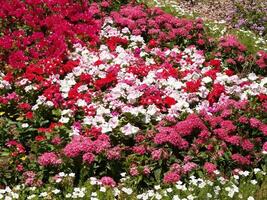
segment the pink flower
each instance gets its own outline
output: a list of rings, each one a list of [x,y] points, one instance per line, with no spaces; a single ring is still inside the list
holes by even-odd
[[[144,166],[143,173],[146,175],[150,174],[151,172],[150,168],[148,166]]]
[[[106,186],[115,187],[116,185],[116,183],[111,177],[105,176],[101,178],[100,181],[104,186]]]
[[[171,171],[167,172],[164,176],[163,181],[165,184],[170,184],[178,182],[180,179],[180,175],[175,172],[172,172]]]
[[[257,128],[261,125],[261,121],[255,118],[250,118],[249,122],[250,122],[251,127],[256,128]]]
[[[212,164],[214,163],[206,162],[204,165],[204,169],[210,174],[214,172],[217,168],[216,165]]]
[[[20,164],[16,166],[16,170],[19,172],[21,172],[25,169],[24,168],[22,164]]]
[[[82,154],[83,153],[88,152],[92,152],[95,148],[90,138],[78,135],[80,136],[74,136],[70,143],[66,145],[63,151],[64,151],[64,153],[67,157],[72,158],[76,157]]]
[[[61,159],[59,159],[57,155],[53,152],[46,152],[42,154],[38,159],[38,163],[43,166],[50,166],[57,165],[61,164]]]
[[[94,154],[93,154],[89,152],[87,154],[86,152],[83,156],[83,160],[85,163],[90,165],[91,164],[94,162],[95,158]]]
[[[117,160],[121,158],[121,148],[117,146],[118,147],[115,147],[106,151],[108,152],[105,154],[107,154],[107,158],[110,160]]]
[[[262,124],[259,128],[259,129],[263,134],[263,135],[267,136],[267,125],[266,124]]]
[[[152,159],[155,160],[160,160],[161,158],[162,153],[161,149],[156,150],[152,151],[151,155],[152,153]]]
[[[236,135],[234,136],[230,136],[225,138],[225,142],[226,141],[234,145],[239,146],[241,141],[241,137]]]
[[[130,169],[130,173],[132,176],[136,176],[140,174],[139,173],[137,168],[138,167],[134,165],[133,166],[132,165]]]
[[[181,164],[175,163],[171,165],[170,170],[179,174],[182,172],[182,167],[179,165]]]
[[[186,164],[182,166],[183,170],[183,174],[184,172],[185,174],[191,171],[197,167],[197,164],[193,162],[190,162],[186,163]]]
[[[236,126],[234,125],[232,121],[229,120],[225,120],[220,123],[220,124],[223,129],[225,129],[228,133],[232,132],[236,130]]]
[[[253,150],[254,146],[254,145],[252,142],[251,143],[249,139],[245,139],[245,141],[244,139],[241,145],[243,149],[249,151]]]
[[[59,145],[61,142],[61,138],[58,136],[57,136],[53,138],[51,142],[51,143],[55,145]]]
[[[248,119],[247,117],[243,116],[241,116],[238,120],[240,123],[247,124],[249,120]]]
[[[266,142],[263,144],[262,151],[267,153],[267,142]]]
[[[23,51],[20,50],[18,51],[11,53],[8,59],[10,65],[14,68],[20,69],[25,67],[25,63],[28,59],[29,58],[25,56]]]
[[[146,148],[142,145],[138,146],[134,146],[133,148],[133,152],[140,155],[144,155],[146,152]]]
[[[248,158],[241,155],[237,153],[235,154],[234,154],[231,156],[232,160],[236,161],[237,163],[243,165],[247,165],[251,164],[251,162]]]

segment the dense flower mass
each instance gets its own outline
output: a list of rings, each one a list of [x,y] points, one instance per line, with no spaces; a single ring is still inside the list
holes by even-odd
[[[179,19],[167,14],[158,8],[148,8],[131,2],[118,8],[113,1],[99,1],[92,3],[88,1],[19,1],[14,0],[4,2],[0,9],[1,24],[0,49],[1,64],[0,75],[0,125],[3,132],[0,142],[0,152],[11,165],[0,162],[0,169],[5,173],[0,173],[0,187],[12,184],[23,184],[34,187],[46,184],[52,180],[57,183],[68,182],[71,176],[75,187],[89,180],[92,185],[103,185],[110,189],[116,187],[120,181],[139,187],[149,188],[161,183],[166,185],[177,184],[182,188],[178,183],[195,173],[204,174],[213,179],[220,173],[225,178],[231,177],[237,170],[251,170],[256,167],[265,165],[267,150],[267,78],[262,75],[266,73],[266,51],[254,56],[247,54],[246,47],[233,36],[224,37],[213,47],[203,28],[202,20]],[[84,198],[85,189],[75,188],[71,197]],[[238,73],[243,65],[252,66],[254,71],[246,75]],[[123,186],[122,191],[130,195],[133,191]],[[39,197],[46,197],[45,193]]]
[[[52,152],[45,152],[47,153],[43,153],[38,159],[38,163],[41,165],[46,167],[47,166],[53,165],[57,165],[61,163],[61,162],[60,158],[59,160],[56,154]]]

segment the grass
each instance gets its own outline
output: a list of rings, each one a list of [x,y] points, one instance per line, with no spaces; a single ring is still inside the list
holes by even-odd
[[[225,35],[230,34],[236,35],[240,42],[246,46],[248,50],[249,53],[254,54],[260,50],[267,50],[267,40],[257,35],[251,31],[239,29],[232,29],[234,28],[229,29],[225,24],[216,22],[211,20],[207,20],[209,21],[204,21],[206,32],[209,36],[214,38],[218,40],[220,38]],[[157,6],[164,10],[166,12],[178,17],[181,17],[190,19],[194,19],[200,17],[201,17],[201,15],[197,13],[188,13],[181,11],[178,10],[177,7],[178,4],[172,1],[164,0],[139,0],[138,2],[142,3],[148,6],[149,7],[153,7]]]

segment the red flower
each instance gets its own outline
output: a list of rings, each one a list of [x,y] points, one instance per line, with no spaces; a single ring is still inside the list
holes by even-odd
[[[176,104],[176,102],[174,98],[167,96],[164,101],[165,105],[166,103],[168,107],[172,107],[170,106]]]
[[[209,93],[208,97],[208,101],[212,104],[217,101],[220,96],[224,91],[225,89],[223,85],[219,84],[214,84],[213,86],[213,90]]]
[[[118,45],[124,45],[128,44],[128,40],[126,39],[121,38],[117,37],[111,37],[107,39],[106,43],[111,51],[114,51]]]
[[[156,46],[157,44],[155,40],[153,39],[151,39],[148,44],[150,48],[151,47],[152,48]]]
[[[215,67],[214,68],[219,70],[220,69],[221,61],[219,60],[213,59],[215,60],[212,60],[209,62],[211,66]]]
[[[262,69],[266,68],[267,66],[267,53],[263,51],[259,51],[261,52],[258,52],[258,54],[260,57],[256,62],[257,65]]]
[[[23,51],[17,51],[15,52],[14,52],[9,56],[8,61],[9,59],[9,64],[14,68],[20,69],[25,67],[25,62],[29,59],[24,55]]]
[[[229,69],[227,69],[226,71],[225,69],[225,74],[229,76],[230,76],[234,75],[234,71],[233,71]]]
[[[39,142],[43,141],[47,138],[43,137],[45,136],[39,135],[35,137],[35,140]]]
[[[267,99],[267,95],[266,94],[262,94],[262,93],[258,95],[258,99],[262,102],[266,101]]]
[[[186,86],[185,91],[190,92],[190,93],[197,92],[199,87],[200,87],[201,83],[200,79],[196,81],[190,81],[186,82]]]

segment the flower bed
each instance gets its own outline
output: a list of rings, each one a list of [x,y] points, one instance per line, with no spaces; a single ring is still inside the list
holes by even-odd
[[[265,185],[267,142],[267,103],[266,52],[261,51],[256,55],[250,55],[244,45],[231,35],[222,38],[218,44],[205,34],[202,20],[177,19],[157,8],[151,9],[132,3],[120,6],[117,2],[102,1],[93,3],[85,1],[74,3],[70,1],[12,1],[4,3],[0,10],[1,22],[0,53],[2,66],[0,76],[0,105],[1,147],[0,198],[35,199],[41,198],[50,199],[80,198],[103,199],[122,199],[135,198],[140,199],[219,198],[254,198]]]

